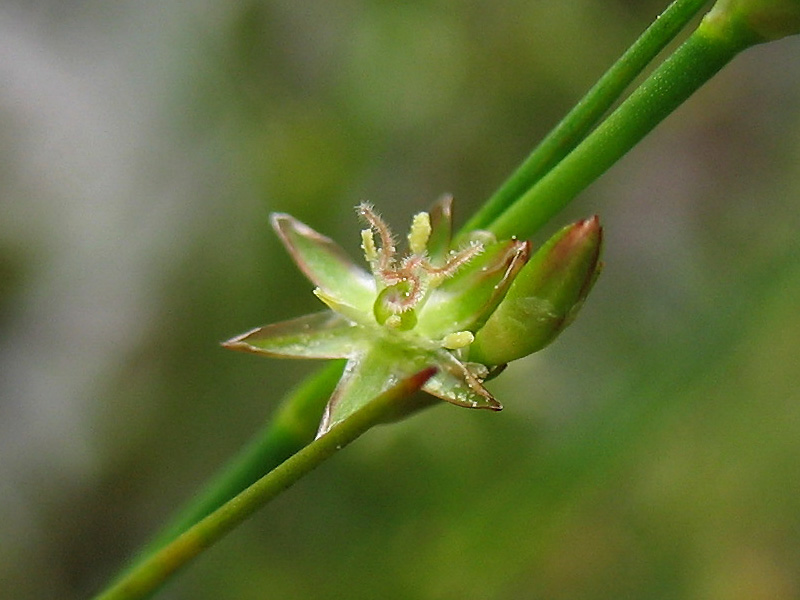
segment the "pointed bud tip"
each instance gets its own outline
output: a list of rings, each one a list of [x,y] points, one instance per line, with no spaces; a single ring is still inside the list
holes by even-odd
[[[596,279],[602,246],[602,230],[598,216],[594,216],[562,228],[538,249],[516,277],[505,297],[483,327],[477,332],[469,353],[470,360],[491,365],[507,363],[537,351],[549,344],[574,318]]]
[[[581,226],[587,229],[598,230],[602,229],[600,225],[600,220],[598,215],[592,215],[594,216],[582,220],[578,222]]]
[[[581,220],[572,225],[569,232],[569,236],[576,240],[585,239],[590,239],[595,237],[600,238],[602,235],[602,229],[598,215],[595,215],[589,218]]]
[[[582,271],[590,263],[596,263],[599,259],[602,246],[602,228],[596,215],[567,226],[557,233],[541,247],[537,251],[532,262],[541,264],[541,274],[543,279],[548,272],[557,277],[561,278],[565,272],[571,271],[575,273]],[[595,267],[589,267],[592,272]],[[531,265],[530,271],[535,267]]]

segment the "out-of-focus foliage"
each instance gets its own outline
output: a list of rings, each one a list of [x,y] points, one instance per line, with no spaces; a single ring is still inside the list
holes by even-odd
[[[265,421],[281,396],[310,366],[224,352],[216,343],[243,329],[312,311],[317,302],[268,229],[268,212],[290,212],[345,244],[354,239],[353,205],[366,198],[378,204],[389,222],[401,224],[445,191],[455,194],[462,216],[487,197],[534,144],[666,4],[662,1],[451,2],[25,2],[13,0],[0,7],[0,512],[0,591],[12,599],[87,597]],[[496,415],[439,406],[401,424],[371,432],[200,559],[164,593],[164,598],[420,598],[424,599],[795,598],[800,594],[800,329],[800,69],[800,39],[789,39],[746,52],[581,198],[550,229],[598,211],[606,227],[606,270],[579,320],[552,347],[509,368],[491,387],[507,409]]]

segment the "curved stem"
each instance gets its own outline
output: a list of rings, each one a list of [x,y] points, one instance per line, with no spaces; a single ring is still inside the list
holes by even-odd
[[[484,229],[565,156],[580,142],[654,57],[695,17],[708,0],[675,0],[612,66],[569,113],[564,117],[495,193],[462,228],[462,234],[478,229]]]
[[[569,154],[490,224],[487,228],[501,239],[513,236],[530,237],[551,217],[570,202],[574,197],[602,174],[675,109],[742,50],[758,41],[749,30],[738,28],[736,22],[704,19],[692,35],[668,58],[604,121]]]
[[[96,597],[96,600],[139,600],[147,597],[165,583],[169,577],[272,499],[372,427],[418,408],[413,396],[435,372],[436,368],[428,368],[401,382],[366,405],[295,454],[216,510],[191,527],[174,540],[141,562],[113,585]]]

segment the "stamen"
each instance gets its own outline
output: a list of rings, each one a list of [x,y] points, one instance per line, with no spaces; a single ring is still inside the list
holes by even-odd
[[[453,350],[466,347],[474,341],[474,335],[468,331],[460,331],[458,332],[454,332],[449,334],[444,337],[441,343],[444,348]]]
[[[414,216],[408,236],[409,248],[412,253],[420,255],[425,253],[427,249],[427,245],[431,232],[430,215],[426,212],[421,212]]]
[[[377,252],[378,256],[377,266],[380,271],[386,271],[391,269],[396,252],[395,244],[391,230],[384,222],[369,203],[363,202],[357,207],[357,212],[370,226],[373,231],[378,234],[381,244],[381,249]]]
[[[372,229],[366,229],[361,231],[361,236],[362,242],[361,247],[367,261],[371,267],[375,268],[378,258],[378,253],[376,248]]]

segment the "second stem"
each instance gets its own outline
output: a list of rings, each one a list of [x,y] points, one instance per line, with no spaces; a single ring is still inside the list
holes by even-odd
[[[516,236],[523,238],[530,237],[548,220],[625,154],[648,133],[741,51],[757,42],[749,30],[739,28],[735,22],[704,19],[690,37],[657,69],[600,125],[578,146],[487,227],[500,239]]]

